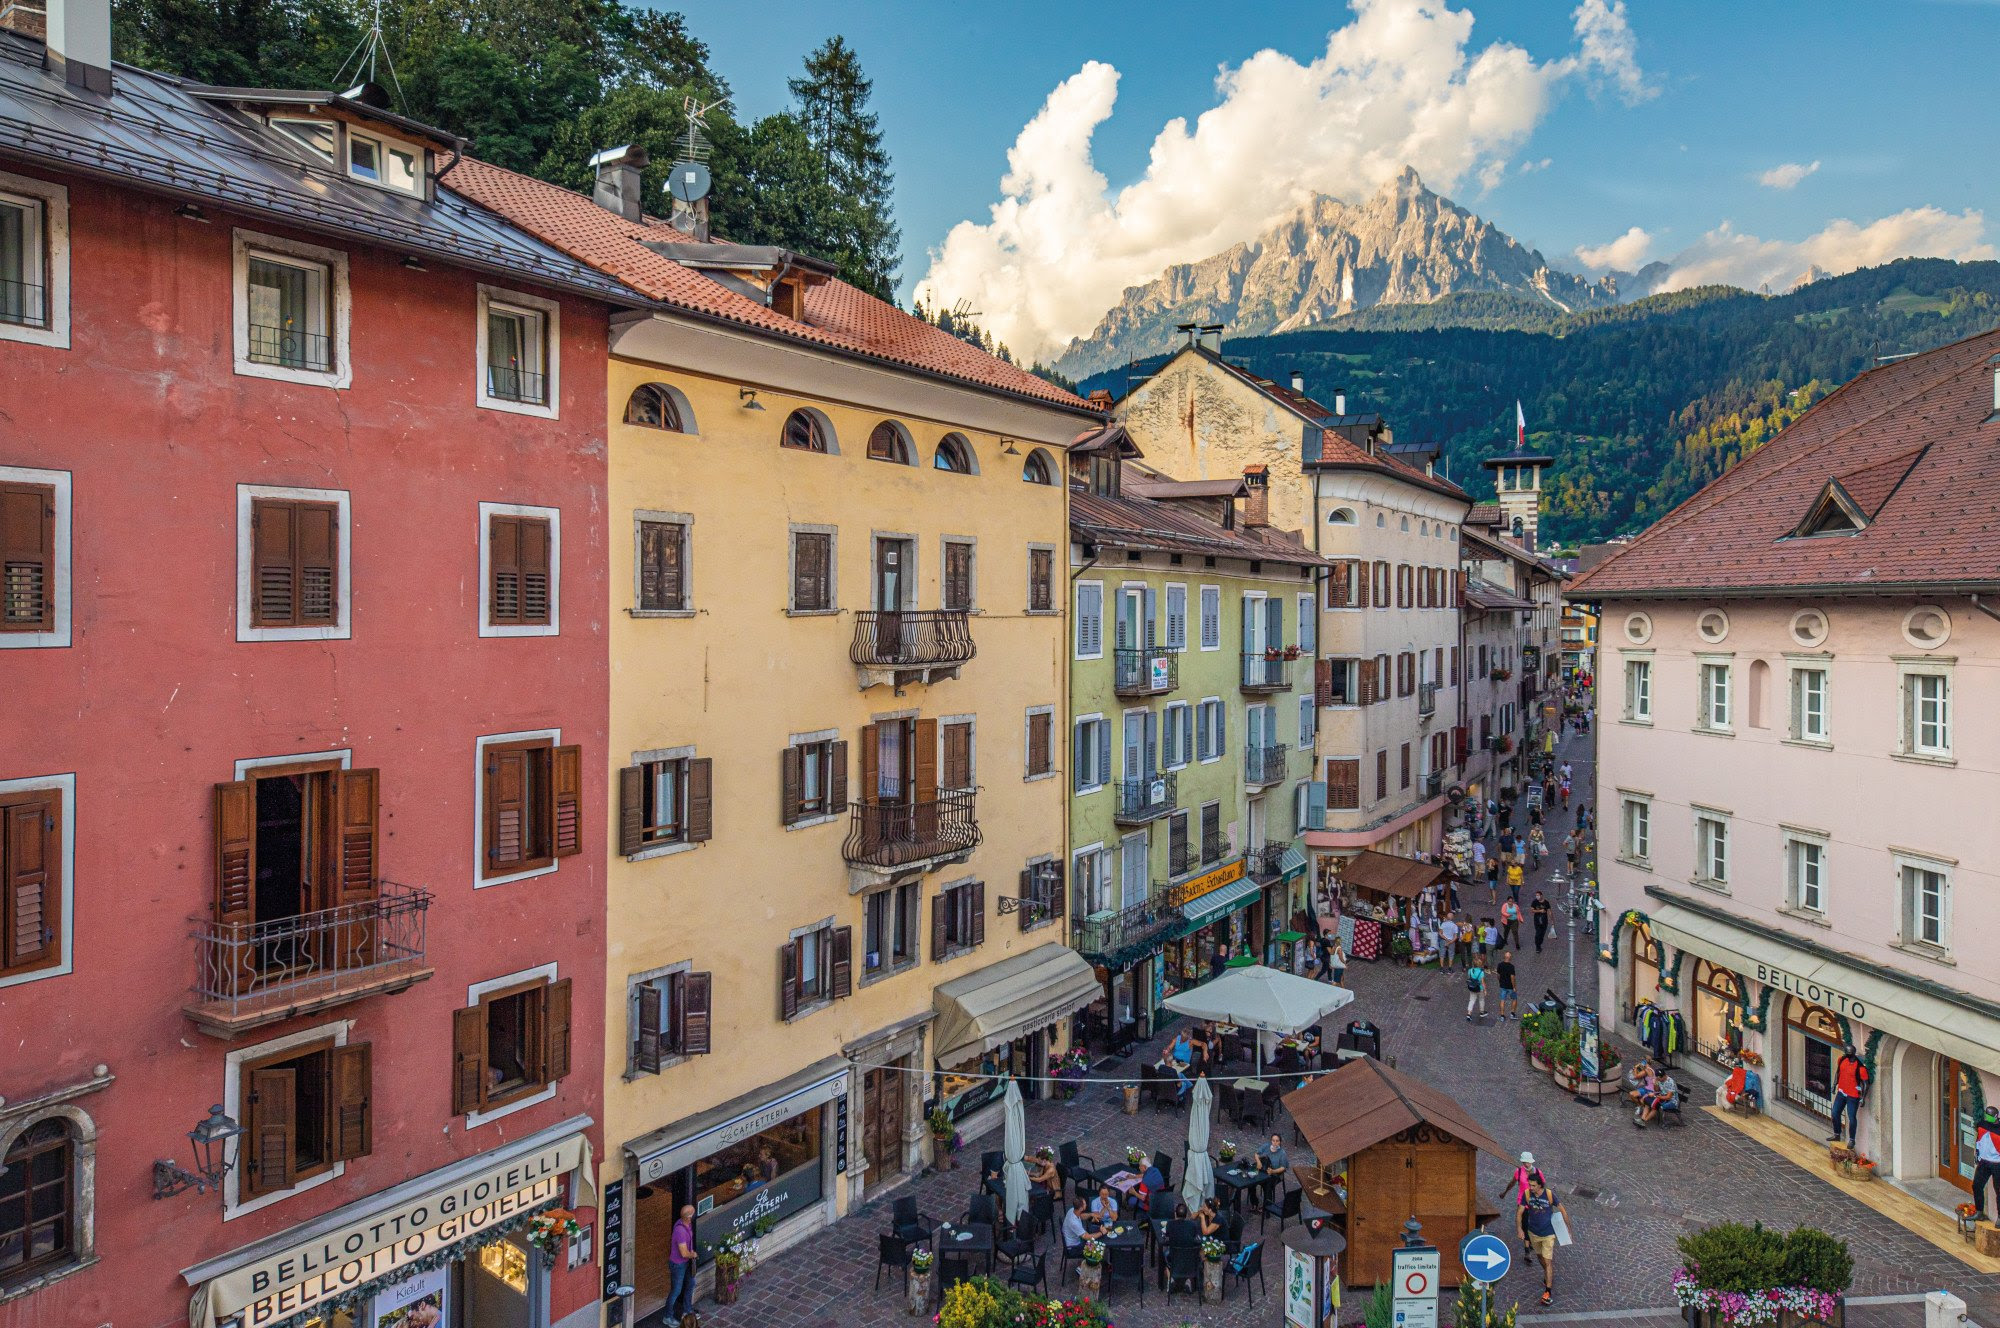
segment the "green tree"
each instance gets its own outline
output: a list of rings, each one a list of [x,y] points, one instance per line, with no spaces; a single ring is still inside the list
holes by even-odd
[[[867,109],[874,84],[863,72],[857,55],[841,36],[833,36],[806,57],[804,75],[787,84],[798,103],[798,118],[821,166],[809,204],[812,226],[822,246],[816,254],[839,266],[846,279],[886,300],[890,298],[900,258],[900,234],[891,214],[893,178],[877,115]]]

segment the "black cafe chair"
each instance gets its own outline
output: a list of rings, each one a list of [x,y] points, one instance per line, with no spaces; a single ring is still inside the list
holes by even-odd
[[[1086,1195],[1093,1194],[1099,1186],[1095,1173],[1096,1165],[1094,1158],[1080,1154],[1076,1141],[1068,1141],[1058,1145],[1058,1171],[1063,1180],[1072,1184],[1077,1193]]]
[[[1145,1251],[1141,1245],[1114,1245],[1108,1251],[1108,1258],[1103,1279],[1103,1287],[1107,1301],[1118,1283],[1129,1280],[1138,1290],[1140,1303],[1143,1307],[1145,1280]]]
[[[964,1218],[964,1224],[969,1226],[976,1224],[996,1227],[998,1219],[998,1208],[995,1200],[991,1195],[982,1192],[973,1195],[968,1205]]]
[[[1249,1304],[1254,1305],[1254,1295],[1250,1291],[1249,1283],[1254,1279],[1260,1290],[1264,1290],[1263,1263],[1263,1241],[1249,1243],[1227,1261],[1224,1266],[1222,1289],[1223,1299],[1227,1299],[1227,1291],[1232,1278],[1244,1287]]]
[[[1166,1267],[1166,1295],[1169,1302],[1185,1286],[1185,1293],[1192,1295],[1199,1301],[1203,1274],[1201,1251],[1199,1245],[1177,1245],[1168,1248]]]
[[[1049,1293],[1046,1270],[1047,1254],[1040,1252],[1035,1252],[1016,1259],[1011,1263],[1005,1281],[1008,1286],[1032,1288],[1039,1286],[1045,1298]]]
[[[894,1270],[899,1269],[904,1273],[906,1289],[909,1281],[911,1244],[892,1233],[883,1233],[878,1236],[878,1266],[874,1290],[879,1292],[882,1273],[884,1269]]]
[[[1280,1217],[1281,1234],[1289,1220],[1300,1219],[1304,1192],[1299,1188],[1293,1187],[1285,1190],[1281,1199],[1276,1202],[1267,1202],[1263,1207],[1260,1217],[1260,1235],[1270,1216],[1275,1215]]]

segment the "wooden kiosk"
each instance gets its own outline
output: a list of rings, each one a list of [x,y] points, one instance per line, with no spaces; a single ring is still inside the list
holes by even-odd
[[[1477,1158],[1481,1150],[1506,1163],[1513,1159],[1457,1103],[1440,1092],[1365,1056],[1287,1095],[1282,1100],[1322,1165],[1305,1183],[1303,1202],[1325,1213],[1347,1241],[1341,1269],[1344,1286],[1373,1286],[1390,1278],[1392,1250],[1400,1244],[1404,1222],[1415,1216],[1427,1243],[1449,1252],[1472,1230],[1499,1217],[1499,1210],[1481,1197],[1477,1176]],[[1456,1287],[1463,1276],[1455,1258],[1445,1258],[1441,1271],[1443,1286]],[[1345,1159],[1347,1182],[1344,1194],[1330,1182]]]

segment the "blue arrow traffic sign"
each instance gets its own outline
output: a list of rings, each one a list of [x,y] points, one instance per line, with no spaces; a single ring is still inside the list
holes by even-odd
[[[1459,1247],[1459,1257],[1462,1266],[1469,1276],[1480,1282],[1495,1283],[1504,1278],[1510,1269],[1512,1254],[1506,1243],[1498,1237],[1484,1231],[1475,1231],[1465,1236]]]

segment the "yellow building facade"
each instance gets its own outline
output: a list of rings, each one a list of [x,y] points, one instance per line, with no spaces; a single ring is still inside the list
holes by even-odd
[[[611,786],[620,790],[608,882],[604,1252],[608,1294],[626,1286],[627,1323],[661,1306],[667,1293],[666,1248],[676,1209],[692,1203],[703,1250],[730,1234],[761,1235],[764,1254],[815,1230],[931,1160],[926,1108],[937,1104],[970,1136],[998,1117],[996,1072],[1037,1073],[1065,1044],[1067,1015],[1093,994],[1088,967],[1066,946],[1066,446],[1087,422],[1082,405],[1054,405],[664,312],[614,327],[610,368]]]

